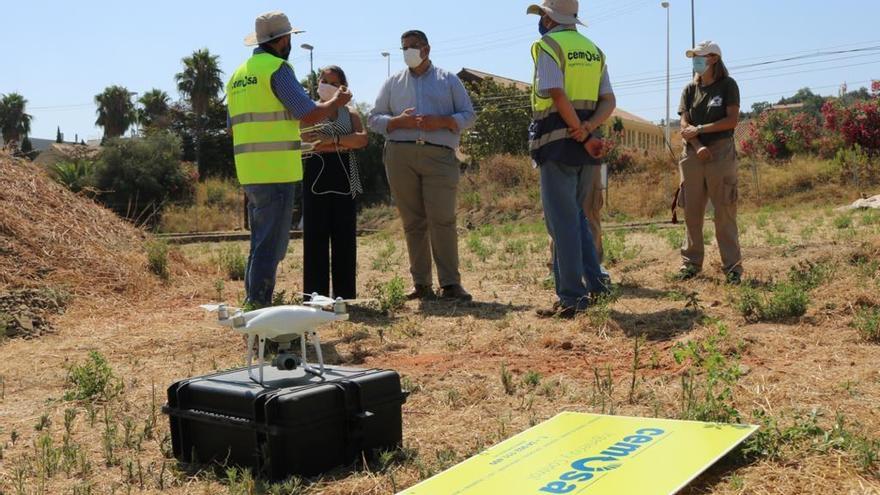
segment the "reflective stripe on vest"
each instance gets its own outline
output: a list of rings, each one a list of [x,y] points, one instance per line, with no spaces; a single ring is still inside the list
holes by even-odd
[[[596,101],[573,101],[572,104],[575,110],[587,110],[591,111],[596,109],[598,104]],[[557,113],[557,111],[554,107],[541,111],[537,111],[533,112],[533,120],[541,120],[549,116],[554,113]]]
[[[244,123],[261,122],[273,122],[289,120],[295,120],[289,112],[285,110],[286,111],[257,113],[243,113],[230,118],[230,124],[233,126]]]
[[[537,67],[539,56],[543,52],[550,56],[558,65],[564,76],[564,89],[575,110],[594,111],[598,104],[600,86],[605,63],[604,55],[594,43],[573,29],[549,33],[533,45],[532,54],[535,65],[535,77],[532,94],[533,121],[541,121],[559,113],[551,97],[541,95],[538,90]],[[550,129],[539,135],[534,136],[530,142],[530,149],[534,151],[549,143],[570,138],[567,129]]]
[[[568,139],[570,136],[570,132],[568,128],[562,128],[564,129],[559,129],[543,134],[535,140],[529,140],[529,152],[535,151],[548,144],[557,141]]]
[[[301,142],[297,141],[283,141],[281,142],[268,142],[243,144],[234,146],[234,154],[237,155],[248,153],[287,151],[301,150]]]
[[[295,182],[302,180],[302,161],[300,123],[287,110],[271,89],[271,77],[286,61],[267,53],[257,53],[235,71],[226,87],[230,123],[233,136],[236,170],[239,182],[244,185]]]

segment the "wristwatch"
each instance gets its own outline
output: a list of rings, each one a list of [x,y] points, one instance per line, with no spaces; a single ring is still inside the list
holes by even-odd
[[[701,123],[701,125],[696,126],[697,132],[698,134],[702,134],[703,128],[704,127]]]

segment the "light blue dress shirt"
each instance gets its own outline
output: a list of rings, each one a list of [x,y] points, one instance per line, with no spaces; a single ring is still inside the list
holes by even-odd
[[[471,100],[464,86],[456,75],[432,65],[425,74],[417,77],[408,69],[394,75],[386,81],[380,91],[368,121],[370,129],[385,136],[390,141],[423,141],[456,149],[460,143],[460,132],[474,125],[476,117]],[[392,117],[399,115],[408,108],[415,108],[415,115],[428,115],[451,116],[458,123],[458,130],[454,132],[447,129],[432,131],[425,131],[417,129],[396,129],[388,134],[388,124]]]

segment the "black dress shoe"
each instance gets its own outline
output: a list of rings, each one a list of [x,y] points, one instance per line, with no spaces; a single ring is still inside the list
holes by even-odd
[[[406,295],[407,300],[413,300],[417,299],[424,300],[431,300],[436,298],[436,295],[430,285],[417,285]]]
[[[449,300],[456,300],[462,302],[469,302],[473,299],[471,295],[465,291],[461,285],[457,284],[443,287],[441,291],[441,298]]]

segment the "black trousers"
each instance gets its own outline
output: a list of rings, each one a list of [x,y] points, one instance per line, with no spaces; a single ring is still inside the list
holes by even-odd
[[[304,261],[303,282],[304,292],[350,299],[357,298],[356,280],[357,264],[356,201],[350,194],[338,194],[350,192],[347,161],[335,153],[326,153],[305,159],[303,186],[303,227]],[[332,294],[330,288],[331,272],[332,276]]]

